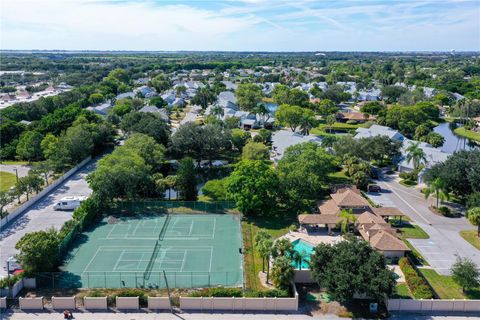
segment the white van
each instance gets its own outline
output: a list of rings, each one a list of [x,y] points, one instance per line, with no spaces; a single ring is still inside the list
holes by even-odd
[[[80,206],[81,202],[82,202],[87,198],[83,196],[68,196],[70,197],[65,197],[63,198],[58,202],[54,204],[53,208],[55,211],[60,210],[74,210]]]

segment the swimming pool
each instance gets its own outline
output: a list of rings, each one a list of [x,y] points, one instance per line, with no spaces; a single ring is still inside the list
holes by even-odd
[[[305,257],[304,261],[302,261],[301,268],[302,269],[309,269],[309,267],[310,257],[314,249],[313,245],[307,242],[300,239],[298,239],[292,242],[292,243],[294,251],[301,253],[304,253]],[[299,269],[299,265],[295,262],[293,262],[294,267],[298,269]]]

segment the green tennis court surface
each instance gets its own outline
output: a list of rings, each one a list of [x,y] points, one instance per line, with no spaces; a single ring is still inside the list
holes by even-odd
[[[157,214],[141,216],[106,218],[93,230],[79,236],[65,265],[61,268],[63,272],[58,276],[56,285],[65,287],[106,288],[132,287],[165,288],[165,273],[169,286],[180,288],[218,286],[241,286],[243,278],[242,266],[240,227],[238,216],[229,214]]]

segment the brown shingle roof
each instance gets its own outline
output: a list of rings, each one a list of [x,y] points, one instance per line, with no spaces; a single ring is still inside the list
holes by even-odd
[[[357,225],[364,224],[384,224],[386,223],[384,219],[379,216],[367,211],[366,211],[357,217],[356,223]]]
[[[364,114],[359,112],[341,112],[336,114],[337,118],[343,119],[346,120],[365,121],[368,120],[375,120],[376,118],[375,116],[369,115],[369,117],[367,119]]]
[[[398,208],[390,207],[381,207],[379,208],[372,208],[373,211],[376,215],[384,217],[387,216],[405,216],[402,211],[401,212]]]
[[[340,212],[340,208],[337,206],[336,202],[332,199],[329,200],[321,203],[318,206],[320,214],[333,215],[335,215]]]
[[[374,248],[381,251],[410,251],[403,241],[391,234],[383,230],[380,230],[374,235],[370,237],[370,245]],[[368,237],[366,240],[368,241]]]
[[[319,214],[301,214],[298,216],[298,220],[300,224],[337,224],[340,220],[339,216],[324,214],[325,215]]]
[[[351,190],[347,190],[344,192],[340,193],[338,192],[334,194],[331,194],[332,199],[333,199],[338,207],[365,207],[369,206],[369,204],[367,200],[360,195],[355,192]]]

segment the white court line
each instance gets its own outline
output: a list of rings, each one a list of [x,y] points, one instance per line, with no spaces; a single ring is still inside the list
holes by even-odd
[[[84,269],[82,273],[82,274],[86,272],[86,271],[90,265],[96,257],[98,253],[101,249],[101,247],[99,247],[92,258],[91,258],[89,262]]]
[[[197,246],[193,247],[189,246],[173,246],[172,245],[168,246],[162,247],[160,251],[164,251],[165,249],[169,249],[174,251],[177,250],[187,249],[192,250],[201,250],[199,251],[209,250],[213,248],[213,246]],[[144,252],[150,252],[151,254],[151,251],[154,246],[153,245],[149,246],[99,246],[99,248],[106,250],[116,250],[126,248],[136,248],[134,249],[141,248],[148,249],[148,250]],[[133,250],[137,252],[141,250]]]
[[[188,249],[184,250],[184,255],[182,260],[182,264],[180,270],[182,273],[183,271],[184,265],[186,260],[186,256]]]
[[[110,236],[113,231],[116,227],[118,225],[114,224],[112,228],[108,234],[107,233],[106,239],[109,239]]]
[[[139,223],[138,221],[134,230],[133,235],[136,235],[138,229],[141,223],[141,220]]]
[[[119,263],[121,260],[121,259],[123,256],[126,250],[122,250],[121,254],[120,255],[117,259],[117,261],[114,266],[113,271],[116,271]]]
[[[214,218],[213,228],[211,238],[212,236],[212,240],[213,240],[215,236],[216,222],[216,218]]]
[[[187,235],[191,236],[192,230],[193,230],[194,220],[191,220],[191,222],[189,230],[189,234]]]
[[[210,251],[211,255],[210,254],[210,259],[209,272],[211,272],[211,269],[213,257],[213,246]]]

